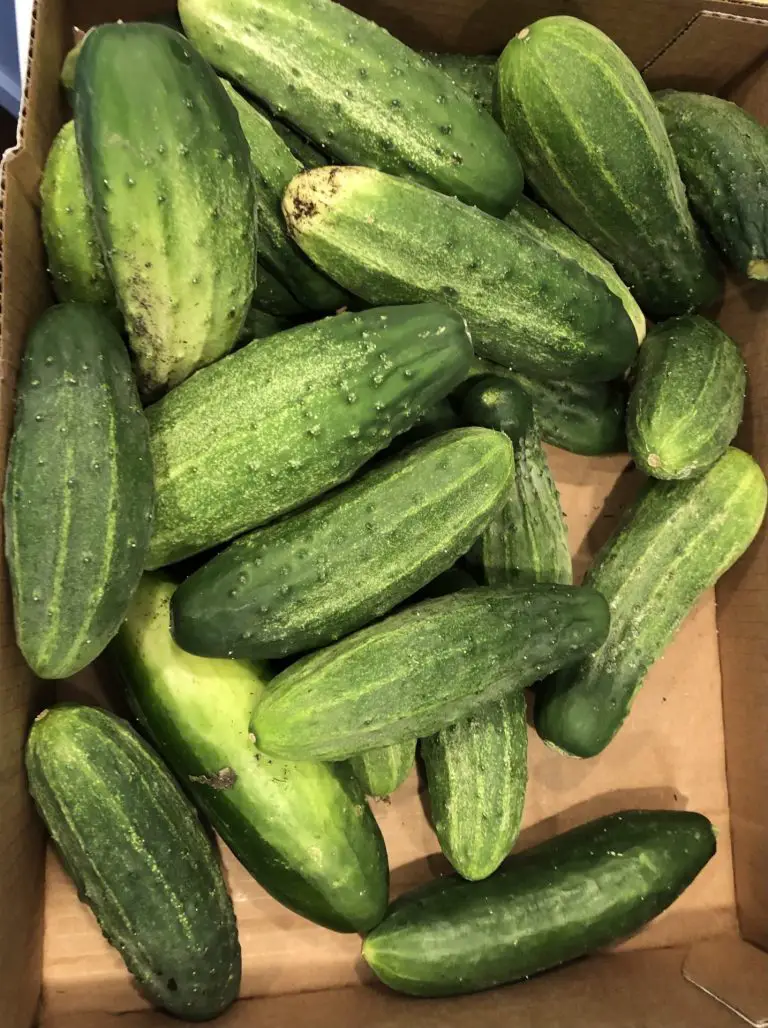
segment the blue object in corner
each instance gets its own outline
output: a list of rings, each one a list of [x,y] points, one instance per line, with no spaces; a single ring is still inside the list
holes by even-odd
[[[0,105],[16,117],[19,113],[21,97],[21,91],[19,57],[17,50],[17,36],[14,0],[0,0]]]

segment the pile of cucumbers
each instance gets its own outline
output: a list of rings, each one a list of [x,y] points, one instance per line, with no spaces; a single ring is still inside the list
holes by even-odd
[[[364,959],[391,988],[421,996],[454,995],[524,978],[628,935],[670,905],[715,853],[715,829],[702,815],[684,811],[619,811],[507,859],[520,832],[527,782],[527,687],[533,687],[532,723],[546,743],[573,757],[595,758],[617,734],[647,673],[695,602],[750,545],[766,513],[766,477],[750,455],[731,446],[742,417],[747,374],[738,346],[706,315],[720,299],[725,272],[768,281],[768,136],[746,112],[719,98],[675,91],[651,96],[629,59],[599,30],[573,17],[546,17],[513,37],[499,59],[416,53],[376,25],[330,0],[179,0],[180,24],[107,24],[92,29],[67,59],[62,77],[75,114],[54,139],[41,184],[41,222],[56,303],[31,330],[22,363],[5,492],[5,534],[19,649],[40,678],[67,679],[103,654],[136,724],[94,707],[60,704],[38,714],[25,751],[30,789],[69,873],[150,1002],[188,1020],[213,1018],[238,996],[241,960],[235,919],[209,825],[260,884],[284,905],[330,930],[365,933]],[[574,584],[566,528],[543,442],[589,456],[628,451],[649,480],[579,587]],[[366,796],[387,797],[412,771],[419,750],[439,845],[457,872],[389,905],[387,852]]]

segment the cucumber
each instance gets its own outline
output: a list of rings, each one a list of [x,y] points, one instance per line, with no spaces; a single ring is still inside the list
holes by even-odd
[[[277,676],[267,697],[256,711],[251,725],[259,747],[269,755],[295,759],[337,760],[412,737],[427,737],[509,691],[525,688],[554,669],[577,661],[600,645],[608,631],[608,606],[595,590],[546,584],[502,589],[473,589],[414,605],[301,660]]]
[[[446,398],[438,402],[417,419],[411,429],[396,438],[385,453],[391,455],[397,453],[414,444],[462,426],[450,400]]]
[[[32,329],[21,365],[5,489],[5,547],[11,582],[17,643],[28,665],[41,678],[67,678],[94,660],[117,631],[141,575],[151,532],[153,489],[147,425],[142,413],[126,350],[114,326],[99,308],[74,303],[50,307]]]
[[[382,923],[364,940],[363,957],[380,980],[397,991],[419,996],[445,996],[469,993],[520,980],[589,953],[635,932],[667,908],[691,883],[716,852],[715,830],[707,818],[692,811],[624,811],[589,822],[512,857],[504,869],[482,883],[469,883],[456,876],[440,878],[397,900]]]
[[[462,877],[474,881],[486,878],[495,871],[513,847],[520,830],[527,784],[527,729],[525,697],[523,691],[516,691],[484,706],[474,714],[421,741],[421,753],[427,776],[432,820],[442,851]]]
[[[288,234],[281,210],[282,196],[288,184],[303,168],[267,118],[232,88],[231,84],[221,80],[237,113],[250,150],[259,224],[258,248],[259,260],[311,311],[329,313],[346,304],[349,298],[345,292],[312,266]]]
[[[190,652],[219,657],[275,658],[313,649],[335,640],[386,613],[454,563],[469,547],[493,516],[506,493],[515,468],[512,447],[501,433],[480,429],[459,429],[436,437],[379,466],[312,507],[238,539],[181,585],[172,602],[175,641]]]
[[[86,192],[94,212],[97,232],[125,322],[143,397],[152,399],[231,350],[239,336],[254,288],[256,248],[255,204],[249,150],[235,110],[213,71],[181,35],[161,25],[119,23],[98,26],[87,33],[76,65],[74,99],[75,125]],[[130,103],[126,102],[126,83],[130,83]]]
[[[388,888],[387,860],[383,840],[361,792],[345,769],[312,762],[293,764],[272,760],[257,752],[249,736],[249,717],[266,689],[267,669],[246,662],[204,659],[187,654],[172,642],[169,607],[175,585],[168,577],[150,573],[143,578],[123,626],[109,650],[113,665],[124,682],[129,703],[151,740],[184,785],[192,799],[245,868],[274,898],[305,917],[340,932],[365,931],[380,921],[386,907]]]
[[[265,103],[275,115],[287,121],[344,163],[369,165],[405,177],[478,206],[494,215],[504,215],[520,195],[523,181],[518,157],[491,116],[476,109],[474,100],[437,69],[382,28],[332,0],[181,0],[178,11],[189,38],[211,64]]]
[[[732,267],[753,279],[768,281],[768,214],[765,209],[764,198],[768,189],[768,139],[765,128],[748,113],[735,104],[714,96],[669,90],[653,94],[664,121],[693,211],[703,223]]]
[[[605,642],[584,660],[537,686],[534,723],[542,739],[574,756],[589,757],[601,752],[618,732],[649,669],[662,652],[696,601],[747,549],[763,521],[766,505],[766,482],[762,470],[750,456],[733,447],[699,478],[673,482],[653,481],[627,514],[618,531],[600,551],[585,581],[607,598],[611,611],[611,627]]]
[[[86,197],[76,144],[74,122],[69,121],[61,129],[54,140],[46,161],[40,186],[42,232],[55,294],[60,301],[74,301],[103,306],[108,313],[116,316],[114,290],[103,260],[90,207]]]
[[[578,454],[589,456],[626,452],[625,417],[627,390],[623,381],[591,383],[536,379],[513,373],[491,362],[475,358],[466,384],[456,394],[460,403],[466,393],[469,383],[478,377],[489,375],[511,378],[524,389],[532,399],[544,442]]]
[[[286,144],[294,156],[304,168],[318,167],[329,163],[327,157],[303,136],[288,125],[273,117],[271,122],[274,129]]]
[[[184,1020],[201,1021],[216,1017],[236,999],[240,983],[241,961],[235,916],[215,850],[189,803],[160,760],[127,723],[96,707],[63,704],[38,714],[26,746],[26,767],[30,792],[82,900],[92,909],[107,940],[115,946],[149,1002]]]
[[[465,397],[461,414],[465,421],[503,431],[513,441],[515,452],[515,474],[507,487],[505,500],[481,536],[482,561],[486,585],[503,586],[522,581],[536,581],[569,584],[573,581],[567,530],[558,493],[543,450],[532,403],[525,391],[510,379],[487,377],[479,380]]]
[[[575,261],[602,281],[621,301],[636,330],[638,342],[642,342],[646,332],[646,321],[645,316],[628,288],[620,278],[613,266],[589,244],[543,207],[523,196],[506,217],[506,221],[526,230],[537,239],[556,250],[561,256]]]
[[[255,339],[266,338],[290,327],[290,322],[286,319],[280,318],[252,306],[246,316],[239,342],[245,343]]]
[[[246,315],[244,328],[247,323],[252,308],[278,317],[296,321],[305,320],[310,317],[308,310],[260,263],[257,272],[257,283],[253,294],[252,307]]]
[[[352,758],[349,763],[354,774],[366,794],[375,798],[385,798],[395,791],[407,778],[415,764],[416,738],[387,746],[373,749]]]
[[[499,62],[499,94],[502,119],[508,134],[520,151],[527,179],[549,208],[608,259],[630,288],[643,310],[655,319],[687,313],[716,301],[723,287],[715,259],[693,220],[673,151],[661,117],[636,67],[602,31],[576,17],[558,16],[541,19],[520,32],[508,44]]]
[[[490,55],[468,55],[456,53],[424,52],[423,56],[432,64],[446,73],[453,82],[471,96],[479,110],[483,111],[496,117],[496,80],[497,58]]]
[[[352,476],[363,464],[458,384],[468,369],[472,346],[462,318],[439,304],[384,308],[338,315],[254,342],[198,374],[148,409],[157,503],[148,567],[158,567],[202,551],[302,505]]]
[[[640,350],[627,412],[627,433],[630,452],[636,463],[645,473],[660,479],[683,479],[699,475],[723,455],[736,434],[742,415],[746,385],[746,369],[737,346],[716,324],[700,316],[683,316],[655,327]]]
[[[326,167],[306,171],[293,180],[284,195],[283,210],[290,231],[309,257],[348,289],[370,302],[410,302],[429,299],[446,301],[465,317],[480,355],[538,377],[568,377],[577,381],[607,380],[622,374],[633,360],[637,346],[636,332],[620,300],[601,280],[535,238],[529,231],[500,221],[457,200],[369,168]]]

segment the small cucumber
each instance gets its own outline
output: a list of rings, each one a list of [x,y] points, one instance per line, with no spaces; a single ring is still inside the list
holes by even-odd
[[[415,764],[416,746],[416,739],[408,739],[402,742],[370,750],[351,758],[349,762],[353,772],[367,796],[382,798],[389,796],[405,781]]]

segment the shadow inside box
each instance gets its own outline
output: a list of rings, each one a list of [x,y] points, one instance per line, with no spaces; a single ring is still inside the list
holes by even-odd
[[[595,556],[616,531],[626,510],[634,501],[649,480],[630,462],[619,475],[608,493],[594,521],[588,530],[577,552],[573,556],[574,580],[579,582],[591,564]]]

